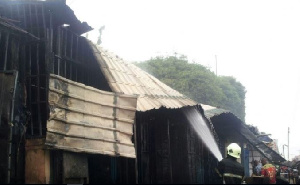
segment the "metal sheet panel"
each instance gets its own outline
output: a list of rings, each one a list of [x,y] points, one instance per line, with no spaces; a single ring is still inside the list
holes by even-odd
[[[124,60],[110,52],[106,51],[99,46],[89,42],[95,57],[97,60],[103,73],[111,88],[115,92],[127,94],[132,95],[139,95],[138,99],[137,108],[138,111],[145,111],[153,109],[159,109],[160,107],[173,108],[180,108],[186,106],[192,106],[197,104],[196,102],[187,97],[163,83],[153,76],[132,64],[125,62]]]
[[[135,150],[131,139],[133,134],[133,126],[135,115],[137,100],[136,96],[123,95],[99,90],[64,78],[56,75],[51,74],[49,82],[49,97],[50,117],[47,123],[47,128],[46,145],[56,148],[76,152],[81,152],[107,154],[113,156],[121,156],[135,158]]]
[[[215,107],[209,105],[201,104],[201,108],[202,107],[204,111],[204,115],[209,119],[215,116],[217,116],[224,113],[230,113],[230,111],[223,109]]]

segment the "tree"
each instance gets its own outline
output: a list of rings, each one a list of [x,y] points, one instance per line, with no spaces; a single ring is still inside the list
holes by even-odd
[[[151,74],[166,84],[185,95],[196,101],[200,103],[207,104],[229,110],[236,115],[242,120],[244,121],[245,117],[245,95],[246,91],[244,86],[233,77],[223,76],[217,76],[211,71],[206,67],[199,64],[189,63],[185,55],[178,56],[176,55],[174,56],[165,57],[159,56],[143,62],[134,63],[139,67]]]

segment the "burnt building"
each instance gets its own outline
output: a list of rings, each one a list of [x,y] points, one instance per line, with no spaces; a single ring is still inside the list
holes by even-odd
[[[241,147],[242,152],[239,161],[244,167],[246,177],[250,177],[253,174],[252,167],[254,160],[259,160],[264,157],[268,159],[269,162],[275,165],[280,165],[286,161],[283,157],[259,139],[259,137],[254,134],[244,122],[235,115],[229,111],[219,108],[214,107],[207,105],[202,105],[205,115],[210,121],[212,123],[219,138],[219,146],[223,157],[227,157],[226,148],[230,143],[238,143]]]
[[[213,175],[213,169],[217,164],[217,160],[207,146],[197,135],[184,112],[193,110],[202,118],[203,126],[208,128],[209,132],[214,132],[214,128],[210,121],[205,118],[203,109],[200,105],[164,84],[154,77],[133,65],[126,62],[114,54],[110,53],[80,35],[93,29],[86,23],[78,20],[71,9],[62,0],[42,1],[11,1],[5,0],[0,2],[0,51],[1,123],[0,127],[1,137],[1,147],[6,149],[0,152],[0,174],[2,183],[210,183]],[[214,141],[218,138],[215,133],[210,139]]]
[[[134,145],[131,140],[136,106],[136,96],[118,95],[112,92],[101,72],[98,64],[92,56],[85,38],[79,35],[93,29],[86,23],[81,23],[64,1],[56,0],[54,1],[0,1],[0,8],[1,15],[0,36],[1,106],[1,133],[8,133],[2,135],[1,145],[5,148],[1,153],[1,183],[91,183],[98,174],[91,175],[95,169],[100,167],[95,165],[102,160],[100,168],[103,169],[103,176],[109,175],[108,181],[104,178],[102,182],[135,182],[135,172],[131,176],[126,168],[131,170],[134,166],[130,159],[135,157]],[[110,172],[121,172],[117,176]],[[98,121],[102,124],[92,124]]]
[[[217,164],[217,160],[209,149],[199,137],[189,122],[188,116],[184,112],[194,112],[203,118],[198,124],[202,124],[209,128],[206,132],[214,132],[212,124],[204,117],[202,106],[166,85],[151,75],[124,60],[116,55],[105,50],[101,47],[90,42],[90,46],[94,52],[95,57],[99,63],[102,71],[113,91],[124,94],[134,95],[138,95],[136,118],[136,136],[137,163],[138,183],[211,183],[213,179],[214,168]],[[216,134],[211,137],[212,141],[218,140]],[[210,143],[212,147],[215,143]],[[218,147],[216,143],[214,147]]]

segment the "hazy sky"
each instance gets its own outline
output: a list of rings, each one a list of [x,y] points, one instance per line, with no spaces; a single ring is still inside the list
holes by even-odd
[[[197,0],[146,0],[67,0],[67,4],[73,9],[77,17],[82,21],[87,22],[96,30],[89,32],[89,39],[97,41],[98,30],[101,26],[106,25],[102,37],[102,46],[128,61],[143,61],[159,55],[167,55],[176,52],[188,56],[189,60],[205,65],[215,72],[216,65],[215,54],[218,62],[217,69],[218,75],[226,75],[233,76],[247,88],[246,101],[246,123],[258,126],[259,130],[272,134],[271,138],[279,140],[279,148],[282,152],[282,145],[287,143],[288,135],[287,131],[290,126],[290,159],[300,154],[300,95],[300,1],[253,0],[249,1],[238,0],[234,1],[212,0],[203,1]]]

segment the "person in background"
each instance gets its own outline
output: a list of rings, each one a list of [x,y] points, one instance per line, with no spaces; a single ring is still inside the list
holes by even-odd
[[[254,161],[253,174],[255,176],[261,176],[261,172],[262,164],[257,160]]]
[[[231,143],[227,148],[227,157],[220,161],[218,165],[218,171],[220,174],[223,181],[223,184],[241,184],[244,178],[244,169],[242,165],[238,162],[237,161],[238,158],[240,158],[241,152],[241,148],[238,144],[234,143]]]
[[[262,158],[261,162],[263,166],[261,170],[261,175],[265,177],[268,177],[270,180],[270,184],[276,184],[276,170],[275,166],[271,165],[273,164],[268,163],[267,159],[266,158]]]

